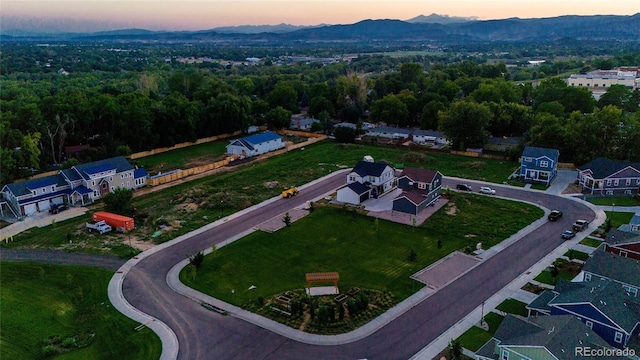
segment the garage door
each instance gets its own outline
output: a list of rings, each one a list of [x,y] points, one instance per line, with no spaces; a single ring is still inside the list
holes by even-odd
[[[55,204],[60,204],[64,203],[64,200],[62,196],[61,197],[57,197],[52,199],[52,203]]]
[[[27,216],[36,212],[36,204],[30,204],[24,206],[24,212]]]
[[[44,200],[46,201],[42,201],[38,202],[38,207],[41,212],[48,211],[50,207],[50,203],[49,200]]]

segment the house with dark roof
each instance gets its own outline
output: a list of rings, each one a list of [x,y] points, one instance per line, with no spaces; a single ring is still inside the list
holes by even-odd
[[[406,128],[402,128],[386,126],[379,126],[370,129],[366,131],[366,135],[369,136],[380,137],[394,139],[406,139],[414,133],[414,129]]]
[[[336,200],[341,202],[358,205],[365,200],[371,197],[376,197],[384,195],[396,186],[395,170],[385,162],[374,162],[371,157],[365,157],[365,160],[359,161],[356,165],[347,175],[346,186],[338,190]]]
[[[608,347],[607,343],[594,332],[573,316],[548,316],[525,319],[508,314],[504,319],[490,340],[486,343],[475,353],[476,359],[487,360],[553,359],[565,360],[585,358],[582,351],[586,348],[603,350]]]
[[[5,185],[2,189],[3,196],[14,215],[19,218],[39,212],[48,211],[52,205],[66,203],[70,205],[85,205],[91,203],[102,196],[119,188],[136,189],[146,185],[147,172],[143,169],[137,169],[127,161],[123,156],[77,165],[69,169],[63,169],[57,174]]]
[[[311,130],[313,124],[316,123],[320,123],[320,121],[316,119],[312,118],[294,118],[290,121],[289,128],[289,129],[303,131],[307,131]]]
[[[442,175],[439,171],[417,168],[405,167],[398,179],[397,183],[402,192],[393,201],[393,210],[414,215],[417,215],[428,206],[434,204],[440,197],[442,182]]]
[[[613,254],[633,259],[637,261],[640,260],[640,233],[623,231],[616,229],[611,229],[603,242],[603,250]]]
[[[611,281],[619,284],[625,291],[637,298],[640,291],[640,261],[633,259],[613,254],[597,248],[590,256],[585,263],[582,270],[584,282],[589,282],[597,284],[604,280]]]
[[[237,155],[243,157],[250,157],[260,155],[272,151],[284,148],[285,144],[281,137],[277,134],[273,132],[265,132],[256,134],[237,139],[231,140],[230,144],[226,146],[227,154],[232,155]]]
[[[549,185],[556,175],[559,156],[559,151],[554,149],[526,146],[523,151],[521,159],[521,163],[519,175],[521,180],[528,183],[535,183]]]
[[[640,299],[626,291],[619,283],[606,279],[602,279],[597,283],[591,281],[579,282],[571,282],[560,278],[553,291],[552,297],[547,290],[538,297],[553,298],[545,304],[537,299],[528,305],[529,310],[542,314],[549,314],[549,319],[561,315],[571,315],[576,317],[597,334],[610,345],[617,348],[623,348],[628,345],[629,341],[640,335]]]
[[[637,214],[633,215],[628,224],[622,224],[618,229],[629,232],[633,233],[637,233],[640,234],[640,214]]]
[[[439,131],[429,130],[415,129],[411,134],[413,142],[420,144],[429,144],[446,145],[449,143],[444,133]]]
[[[634,163],[623,161],[612,160],[600,157],[595,159],[588,163],[578,167],[577,183],[581,186],[583,193],[603,195],[629,195],[640,194],[640,163]]]

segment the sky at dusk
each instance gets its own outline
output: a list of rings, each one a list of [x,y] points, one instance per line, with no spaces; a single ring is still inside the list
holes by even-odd
[[[396,1],[356,0],[203,0],[171,1],[145,0],[79,0],[73,1],[51,0],[2,0],[0,4],[0,29],[14,29],[25,24],[32,30],[96,31],[129,28],[142,28],[152,30],[201,30],[225,26],[248,25],[273,25],[284,23],[295,25],[350,24],[366,19],[394,19],[405,20],[421,15],[435,14],[463,17],[476,17],[481,20],[500,19],[512,17],[529,18],[551,17],[563,15],[630,15],[640,12],[640,0],[615,0],[611,1],[579,0],[400,0]]]

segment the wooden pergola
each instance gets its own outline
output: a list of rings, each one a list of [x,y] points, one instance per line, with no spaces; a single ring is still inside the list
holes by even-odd
[[[312,283],[328,282],[332,282],[335,288],[338,289],[339,273],[337,272],[322,272],[318,273],[307,273],[306,276],[307,288],[311,288]]]

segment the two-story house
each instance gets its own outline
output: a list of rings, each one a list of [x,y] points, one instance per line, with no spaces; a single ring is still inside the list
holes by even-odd
[[[385,162],[374,162],[372,157],[366,156],[364,160],[359,161],[356,165],[347,175],[346,186],[338,190],[336,199],[341,202],[358,205],[370,197],[377,197],[385,194],[394,188],[396,184],[395,170],[390,165]]]
[[[147,172],[143,168],[137,169],[127,161],[123,156],[77,165],[69,169],[62,170],[57,174],[5,185],[2,189],[3,197],[16,217],[28,216],[32,214],[49,210],[52,205],[66,203],[72,205],[80,204],[85,205],[91,203],[109,192],[119,188],[136,189],[146,185]]]
[[[601,249],[597,249],[590,256],[585,263],[582,270],[583,280],[586,283],[590,282],[596,284],[604,280],[616,282],[627,292],[634,297],[638,297],[640,292],[640,263],[634,259],[612,254]]]
[[[243,157],[250,157],[260,155],[272,151],[284,148],[285,144],[281,137],[277,134],[273,132],[264,132],[262,133],[256,134],[237,139],[231,140],[229,145],[227,145],[226,150],[227,154],[232,155],[237,155]]]
[[[523,151],[521,159],[520,174],[520,179],[528,183],[537,183],[547,185],[549,185],[556,175],[559,156],[559,151],[555,149],[543,148],[526,146]]]
[[[611,229],[603,242],[603,250],[610,253],[639,261],[640,259],[640,233],[623,231],[616,229]]]
[[[417,215],[428,206],[433,204],[440,198],[440,194],[442,183],[442,175],[439,171],[406,167],[398,178],[398,187],[403,191],[393,201],[393,210],[415,215]]]
[[[526,319],[507,314],[490,340],[481,347],[475,354],[478,360],[560,359],[558,360],[578,359],[580,353],[586,348],[597,350],[601,350],[608,347],[606,342],[574,316],[548,316]]]
[[[543,292],[539,297],[552,298],[545,304],[535,300],[526,307],[540,314],[549,314],[550,319],[559,315],[571,315],[576,317],[596,333],[611,346],[618,348],[624,348],[632,338],[640,335],[640,298],[634,296],[628,292],[619,283],[606,279],[602,279],[597,283],[591,281],[579,282],[571,282],[561,278],[550,295],[549,291]]]
[[[603,195],[632,195],[640,193],[640,163],[632,163],[624,161],[619,161],[602,158],[596,158],[588,163],[578,167],[578,171],[577,180],[582,189],[583,193]]]

